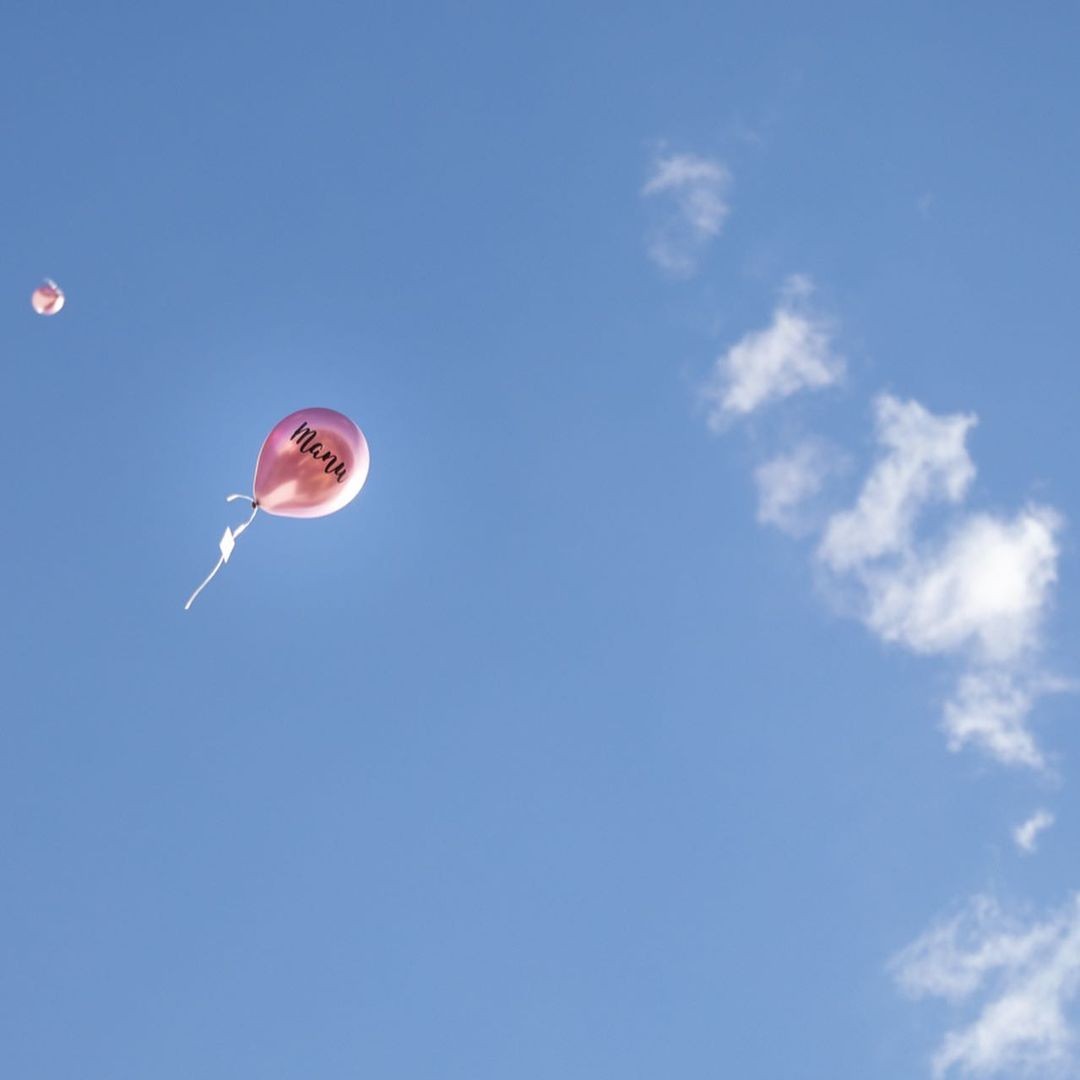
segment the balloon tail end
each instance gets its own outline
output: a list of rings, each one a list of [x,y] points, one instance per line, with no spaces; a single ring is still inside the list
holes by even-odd
[[[189,610],[197,597],[219,571],[228,561],[236,545],[236,540],[253,521],[258,509],[257,503],[252,499],[252,512],[248,519],[234,530],[226,527],[219,543],[220,559],[207,577],[194,592],[184,605],[184,611]],[[228,496],[228,502],[238,498],[247,498],[247,496]]]

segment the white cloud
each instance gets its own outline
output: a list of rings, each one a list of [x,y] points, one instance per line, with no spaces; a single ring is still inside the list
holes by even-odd
[[[1013,837],[1018,847],[1026,854],[1035,853],[1038,835],[1054,824],[1055,818],[1053,814],[1048,811],[1041,809],[1013,830]]]
[[[962,675],[952,698],[945,703],[943,726],[947,734],[949,750],[957,751],[970,743],[980,747],[1004,764],[1026,766],[1037,769],[1045,766],[1044,758],[1026,724],[1036,696],[1032,687],[1019,684],[1016,678],[1007,672],[989,671]]]
[[[974,744],[1005,764],[1042,768],[1046,762],[1026,724],[1037,696],[1065,686],[1037,671],[1041,630],[1056,579],[1061,518],[1052,508],[1031,505],[1011,517],[977,513],[955,516],[938,537],[928,539],[917,531],[921,516],[930,504],[956,505],[964,498],[976,473],[965,442],[976,421],[970,414],[934,415],[917,402],[882,396],[875,402],[877,438],[884,451],[871,469],[853,506],[831,516],[817,551],[820,562],[853,589],[857,612],[867,627],[883,640],[923,655],[958,655],[969,667],[945,707],[944,724],[951,750]]]
[[[966,442],[978,419],[971,413],[934,414],[918,402],[883,394],[874,401],[876,437],[880,450],[852,505],[827,517],[815,555],[828,584],[850,599],[849,609],[880,639],[918,654],[958,658],[965,668],[944,708],[943,723],[951,750],[974,746],[1005,764],[1041,769],[1047,764],[1027,724],[1038,697],[1067,687],[1040,669],[1042,631],[1057,580],[1062,518],[1052,507],[1032,504],[1011,515],[958,512],[977,474]],[[709,406],[708,423],[713,428],[802,390],[828,386],[842,377],[845,364],[833,347],[831,326],[810,308],[811,283],[799,275],[788,280],[768,327],[746,335],[720,356],[701,394]],[[759,499],[757,520],[796,535],[814,530],[813,516],[830,462],[810,441],[761,465],[754,471]],[[932,506],[946,510],[939,527],[926,529],[926,513]]]
[[[1080,896],[1042,920],[1026,923],[1007,916],[993,899],[979,895],[959,915],[932,928],[895,957],[889,966],[900,987],[913,997],[936,996],[969,1008],[970,1021],[948,1032],[932,1060],[935,1076],[960,1075],[1058,1076],[1075,1075],[1076,999],[1080,981]]]
[[[786,283],[769,325],[765,329],[748,333],[716,360],[714,369],[701,393],[709,406],[708,423],[716,431],[731,417],[748,414],[768,403],[788,397],[803,389],[819,389],[836,383],[844,373],[844,360],[834,351],[830,324],[811,309],[809,302],[812,286],[807,278],[795,275]]]
[[[816,440],[805,440],[789,452],[772,458],[755,469],[754,476],[758,492],[758,506],[757,519],[760,523],[772,525],[787,533],[797,535],[810,531],[812,526],[807,509],[808,503],[820,493],[828,476],[838,465],[838,456]]]
[[[959,502],[976,472],[965,446],[966,435],[976,422],[973,416],[961,414],[936,416],[914,401],[902,402],[887,394],[875,400],[877,439],[886,452],[871,471],[853,508],[831,518],[818,553],[835,570],[846,570],[880,556],[906,549],[910,545],[913,522],[924,504],[933,500]]]
[[[1038,696],[1067,688],[1065,682],[1031,669],[1037,658],[1041,627],[1057,575],[1059,516],[1048,508],[1032,507],[1007,520],[974,514],[958,522],[941,548],[909,553],[857,572],[864,599],[863,621],[881,638],[923,655],[959,654],[971,665],[945,706],[943,724],[951,751],[957,751],[970,743],[1007,765],[1043,768],[1046,762],[1026,724]]]
[[[728,196],[732,182],[731,174],[721,162],[691,154],[673,154],[656,159],[653,172],[640,193],[646,198],[667,197],[669,204],[654,228],[649,246],[649,255],[663,271],[677,277],[689,277],[695,272],[709,243],[719,235],[730,210]]]
[[[941,550],[915,554],[881,570],[869,569],[864,576],[869,598],[867,624],[887,641],[897,642],[918,653],[945,653],[968,649],[982,661],[1005,662],[1016,660],[1036,645],[1038,629],[1057,575],[1059,516],[1051,508],[1035,506],[1020,512],[1011,520],[980,514],[967,517],[954,528]]]

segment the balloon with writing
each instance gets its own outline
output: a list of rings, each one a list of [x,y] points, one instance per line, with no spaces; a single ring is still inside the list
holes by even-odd
[[[34,310],[37,314],[47,316],[54,315],[60,311],[64,305],[65,299],[64,293],[56,283],[50,279],[46,279],[32,292],[31,301]]]
[[[251,515],[236,529],[226,529],[219,546],[221,557],[212,571],[185,604],[186,611],[231,555],[237,538],[251,523],[259,510],[278,516],[309,518],[325,516],[342,508],[354,499],[364,485],[369,471],[370,457],[366,439],[359,427],[343,414],[324,408],[312,408],[292,413],[279,422],[265,439],[257,461],[252,495],[229,495],[227,501],[245,499],[251,503]]]

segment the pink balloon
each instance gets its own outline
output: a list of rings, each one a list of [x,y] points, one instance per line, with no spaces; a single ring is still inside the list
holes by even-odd
[[[367,478],[370,462],[368,445],[360,428],[343,414],[325,408],[311,408],[290,414],[275,426],[263,444],[256,467],[253,492],[257,507],[274,515],[302,518],[325,516],[344,507],[359,493]]]
[[[36,313],[40,315],[53,315],[59,312],[63,306],[65,301],[64,293],[54,281],[46,279],[33,292],[31,298],[32,305]]]

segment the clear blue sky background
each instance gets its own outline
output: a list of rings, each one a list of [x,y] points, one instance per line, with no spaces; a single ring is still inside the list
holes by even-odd
[[[976,503],[1007,511],[1035,495],[1077,519],[1078,39],[1080,17],[1072,4],[451,5],[12,4],[3,17],[0,326],[6,456],[0,792],[0,1073],[60,1080],[755,1078],[907,1078],[924,1074],[941,1017],[898,996],[883,965],[944,906],[988,884],[1033,903],[1055,903],[1079,884],[1075,702],[1041,704],[1037,725],[1064,778],[1061,788],[947,751],[937,723],[946,669],[888,649],[821,603],[804,547],[756,525],[750,470],[775,421],[710,436],[694,390],[721,349],[765,321],[786,273],[811,273],[837,323],[851,373],[844,391],[806,406],[807,417],[864,463],[871,452],[869,396],[883,387],[942,411],[975,410]],[[321,521],[260,517],[190,614],[181,604],[213,563],[221,530],[243,516],[221,497],[248,487],[262,437],[279,418],[309,404],[354,416],[372,444],[372,475],[355,504]],[[662,141],[726,161],[734,176],[731,219],[694,281],[666,281],[647,258],[641,186]],[[1067,531],[1051,634],[1066,674],[1080,635],[1075,529]],[[1042,800],[1060,817],[1037,858],[1020,861],[1006,831]],[[58,318],[35,318],[27,294],[47,274],[69,294]]]

